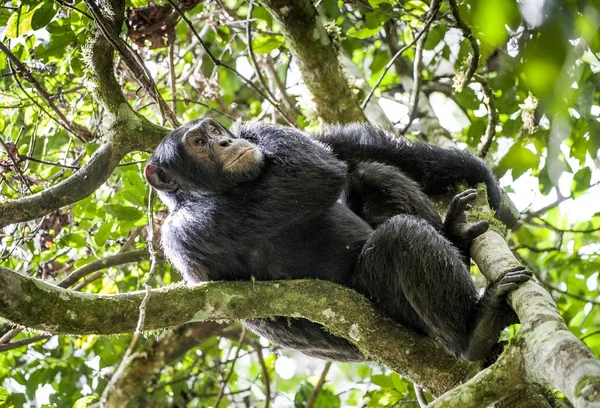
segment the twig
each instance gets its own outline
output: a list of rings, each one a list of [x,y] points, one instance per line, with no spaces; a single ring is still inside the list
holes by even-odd
[[[270,103],[273,107],[279,111],[290,126],[298,127],[294,123],[289,121],[285,113],[279,104],[275,101],[274,101],[255,84],[234,68],[215,57],[210,50],[199,34],[190,20],[185,15],[181,9],[171,0],[167,0],[170,5],[177,11],[195,36],[211,61],[216,67],[222,67],[230,71],[236,75],[255,90],[259,95]],[[250,42],[250,39],[246,40]]]
[[[271,75],[272,80],[275,84],[286,103],[289,109],[293,111],[296,115],[300,116],[301,113],[297,106],[295,101],[288,93],[285,85],[279,77],[278,73],[274,66],[274,61],[271,56],[267,56],[267,67]]]
[[[262,370],[263,377],[263,381],[265,385],[265,394],[266,398],[264,408],[269,408],[271,395],[270,383],[271,381],[269,374],[268,368],[266,365],[263,354],[261,345],[259,344],[254,346],[257,357]]]
[[[424,408],[428,406],[428,403],[426,397],[425,397],[423,389],[419,384],[413,383],[414,389],[417,399],[418,403],[421,408]]]
[[[535,211],[531,211],[524,214],[524,220],[526,221],[538,217],[543,214],[555,207],[566,201],[573,199],[573,196],[563,196],[557,186],[556,189],[558,198],[554,202],[547,205]],[[600,185],[600,181],[590,184],[589,188],[591,188]]]
[[[588,333],[583,336],[579,338],[581,339],[579,340],[583,341],[588,338],[593,336],[596,335],[600,334],[600,330],[599,330]]]
[[[144,284],[145,294],[139,306],[139,315],[136,327],[131,341],[111,379],[104,391],[101,398],[100,405],[105,408],[110,391],[114,388],[117,381],[122,376],[125,369],[128,365],[129,360],[133,357],[135,349],[142,335],[145,322],[147,305],[150,297],[150,283],[156,271],[157,257],[154,249],[153,208],[153,189],[149,190],[147,214],[149,227],[148,229],[147,244],[151,262],[148,274]]]
[[[530,252],[539,253],[549,252],[560,251],[560,246],[555,246],[543,248],[539,248],[534,246],[523,244],[517,246],[511,247],[511,250],[514,251],[525,249],[529,250]]]
[[[455,0],[448,0],[448,2],[457,26],[462,32],[469,42],[473,52],[469,62],[467,73],[466,73],[464,78],[457,84],[457,89],[462,90],[464,86],[470,82],[478,67],[480,56],[479,46],[475,37],[471,29],[464,21],[461,17],[459,9]]]
[[[88,276],[87,278],[73,286],[72,290],[75,291],[79,291],[81,290],[88,285],[98,279],[99,279],[104,276],[103,272],[98,271]]]
[[[39,335],[33,337],[13,342],[9,343],[0,343],[0,352],[3,352],[21,347],[34,343],[44,340],[48,339],[52,336],[48,335]]]
[[[172,99],[172,110],[174,115],[177,115],[177,102],[176,83],[175,68],[174,57],[174,53],[175,43],[173,39],[170,39],[169,42],[168,47],[169,65],[170,83]]]
[[[218,407],[220,402],[224,395],[224,392],[231,377],[234,371],[235,365],[240,353],[246,332],[245,326],[242,326],[242,330],[238,341],[239,345],[238,345],[233,361],[232,359],[230,370],[227,376],[224,380],[218,394],[217,399],[214,405],[216,407]]]
[[[361,109],[365,109],[369,101],[373,95],[375,91],[379,86],[383,80],[384,77],[399,56],[414,45],[429,28],[435,19],[436,15],[441,3],[441,0],[436,0],[437,5],[435,10],[433,10],[423,29],[419,32],[412,42],[403,47],[397,51],[386,65],[382,73],[373,87],[367,96],[364,100],[361,105]]]
[[[488,113],[488,121],[483,142],[479,150],[478,154],[481,158],[485,158],[496,134],[496,127],[499,119],[494,100],[494,93],[485,77],[479,75],[475,75],[475,79],[481,84],[483,95],[483,101],[486,106]]]
[[[176,117],[162,97],[146,66],[141,58],[118,34],[112,26],[105,18],[102,11],[95,0],[84,0],[85,4],[91,12],[95,21],[106,39],[120,55],[123,61],[132,74],[153,100],[158,104],[162,117],[174,127],[179,127],[180,124]]]
[[[28,181],[22,172],[19,166],[19,160],[14,156],[12,151],[6,144],[2,138],[0,138],[0,143],[6,152],[7,155],[10,159],[12,163],[12,166],[25,186],[29,193],[32,193],[29,182]]]
[[[324,384],[327,374],[333,362],[329,361],[325,365],[320,377],[316,385],[315,386],[311,395],[304,408],[313,408],[317,398]]]
[[[81,133],[72,128],[72,123],[64,115],[53,102],[49,93],[44,88],[35,78],[29,70],[10,50],[4,43],[0,41],[0,51],[2,51],[10,61],[18,69],[20,73],[36,90],[40,96],[46,103],[56,114],[60,118],[59,123],[67,130],[83,142],[87,141],[91,132],[83,127],[81,127]],[[14,78],[18,78],[16,74]],[[83,129],[87,130],[87,134],[84,130]]]
[[[409,104],[410,109],[409,112],[409,118],[408,122],[404,128],[400,133],[401,136],[405,135],[412,124],[416,116],[422,78],[421,73],[423,52],[429,29],[427,26],[423,31],[423,33],[416,46],[414,61],[413,76],[413,86],[410,97]],[[430,11],[434,17],[435,16],[442,0],[432,0],[430,6]]]
[[[54,162],[46,161],[47,160],[38,159],[28,155],[19,155],[19,161],[22,161],[27,160],[43,164],[55,166],[64,168],[77,170],[80,169],[80,166],[76,166],[63,164]]]
[[[553,225],[547,221],[539,217],[537,217],[546,227],[551,229],[557,232],[564,233],[591,233],[595,232],[600,231],[600,227],[587,229],[573,229],[569,228],[565,229],[559,228]],[[542,227],[544,227],[538,224],[537,226]],[[537,225],[534,223],[532,223],[532,225]]]
[[[596,305],[600,305],[600,301],[594,300],[587,297],[581,295],[575,294],[566,290],[561,289],[545,281],[544,282],[545,286],[546,286],[552,290],[563,294],[567,296],[578,300]]]
[[[600,301],[594,300],[581,295],[575,294],[566,290],[561,289],[557,287],[543,279],[539,273],[535,268],[522,258],[519,259],[525,264],[534,274],[537,279],[547,291],[555,291],[563,294],[566,296],[585,302],[590,303],[597,306],[600,305]]]
[[[93,17],[84,11],[79,9],[73,5],[70,4],[61,0],[55,0],[58,4],[62,6],[73,10],[78,12],[83,15],[87,17],[88,19],[93,20]]]
[[[74,271],[57,284],[58,287],[66,288],[76,283],[80,279],[100,270],[115,266],[141,261],[148,258],[148,250],[144,248],[139,250],[121,253],[106,258],[100,259],[82,266]]]

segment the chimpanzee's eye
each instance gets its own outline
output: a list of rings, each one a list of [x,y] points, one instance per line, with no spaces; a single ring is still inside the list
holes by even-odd
[[[203,146],[205,145],[205,141],[200,137],[197,137],[194,141],[194,145],[199,146]]]

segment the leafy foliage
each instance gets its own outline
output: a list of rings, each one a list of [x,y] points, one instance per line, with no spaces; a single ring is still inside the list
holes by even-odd
[[[510,243],[520,257],[555,296],[569,328],[600,356],[600,325],[598,281],[600,270],[599,162],[600,136],[600,19],[597,1],[547,2],[537,10],[514,0],[479,0],[460,3],[459,12],[479,43],[481,57],[476,61],[445,1],[425,40],[420,78],[426,105],[406,136],[428,139],[421,126],[431,120],[453,130],[453,139],[474,152],[484,143],[489,117],[482,86],[476,81],[454,93],[452,78],[464,78],[468,65],[478,61],[478,72],[490,86],[498,117],[488,159],[522,212],[520,224],[510,233]],[[91,13],[83,2],[12,0],[0,5],[0,38],[11,54],[0,53],[0,140],[0,192],[3,201],[30,195],[62,182],[86,163],[104,142],[111,127],[106,114],[93,98],[86,63],[90,56],[89,42],[94,33]],[[148,235],[148,189],[141,174],[148,152],[129,152],[107,181],[91,196],[34,221],[7,226],[0,236],[0,261],[3,266],[57,283],[78,268],[129,251],[145,248]],[[133,399],[135,406],[231,406],[245,402],[261,405],[267,400],[288,406],[304,407],[315,390],[324,364],[272,347],[249,334],[245,343],[225,334],[202,341],[142,380]],[[185,22],[171,14],[172,20],[147,21],[147,26],[130,28],[122,35],[144,61],[161,94],[183,122],[209,115],[227,124],[238,118],[285,122],[277,110],[238,75],[214,63]],[[9,325],[0,325],[0,350],[16,341],[29,343],[0,353],[0,407],[41,405],[85,407],[97,402],[130,342],[131,336],[50,337],[21,331],[13,339]],[[410,47],[385,71],[390,59],[401,47],[412,44],[428,18],[429,2],[380,0],[350,2],[327,0],[317,3],[337,50],[350,56],[364,78],[350,77],[360,103],[363,83],[374,86],[383,74],[374,97],[395,101],[395,111],[386,112],[401,130],[409,120],[399,106],[408,104],[416,47]],[[213,55],[262,88],[247,45],[250,40],[259,72],[280,106],[302,128],[313,129],[321,125],[314,113],[314,101],[302,82],[280,24],[259,4],[254,4],[250,39],[246,32],[248,1],[203,2],[187,0],[178,2]],[[370,364],[334,364],[313,407],[362,406],[418,406],[413,387],[396,374]],[[148,260],[93,271],[72,288],[92,293],[119,293],[140,289],[150,269]],[[162,121],[156,105],[119,58],[113,63],[126,97],[135,111],[156,122]],[[129,19],[136,12],[159,19],[156,2],[127,1]],[[151,284],[159,287],[180,280],[167,263],[161,262]],[[91,140],[79,140],[65,127],[56,110],[76,126],[90,129]],[[154,203],[155,223],[160,223],[165,210]],[[157,337],[149,336],[139,347],[154,345]],[[36,83],[47,92],[54,107],[41,95]],[[24,71],[11,57],[23,63]]]

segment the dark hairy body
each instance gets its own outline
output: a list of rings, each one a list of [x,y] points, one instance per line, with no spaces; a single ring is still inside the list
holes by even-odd
[[[295,129],[259,123],[243,124],[234,134],[212,119],[202,119],[185,125],[166,136],[148,162],[145,176],[170,210],[162,231],[162,243],[165,254],[186,281],[194,283],[211,280],[265,280],[319,278],[348,286],[367,296],[384,312],[398,322],[437,339],[456,356],[471,360],[483,359],[493,350],[502,329],[517,318],[505,303],[505,295],[531,276],[523,267],[509,270],[480,297],[469,275],[468,252],[473,239],[487,230],[488,222],[468,224],[465,211],[477,195],[469,189],[453,198],[444,222],[427,195],[445,192],[458,183],[487,183],[491,207],[498,208],[500,201],[499,191],[491,171],[480,159],[462,151],[393,139],[382,130],[368,125],[335,126],[314,139]],[[318,357],[340,361],[360,361],[365,359],[350,342],[329,334],[318,325],[303,319],[247,319],[246,325],[275,343]]]

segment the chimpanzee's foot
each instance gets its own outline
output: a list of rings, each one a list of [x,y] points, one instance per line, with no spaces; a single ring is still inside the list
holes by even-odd
[[[492,290],[490,301],[495,305],[500,305],[508,293],[518,288],[522,284],[530,280],[532,273],[523,266],[518,266],[505,270],[502,274],[488,289],[488,292],[491,288]]]
[[[489,285],[485,292],[484,296],[480,299],[476,314],[476,322],[465,351],[461,353],[462,358],[468,360],[482,360],[487,358],[493,351],[502,330],[509,324],[515,323],[518,320],[515,313],[506,302],[506,295],[517,288],[522,284],[530,280],[532,272],[521,266],[506,269],[500,277]]]

